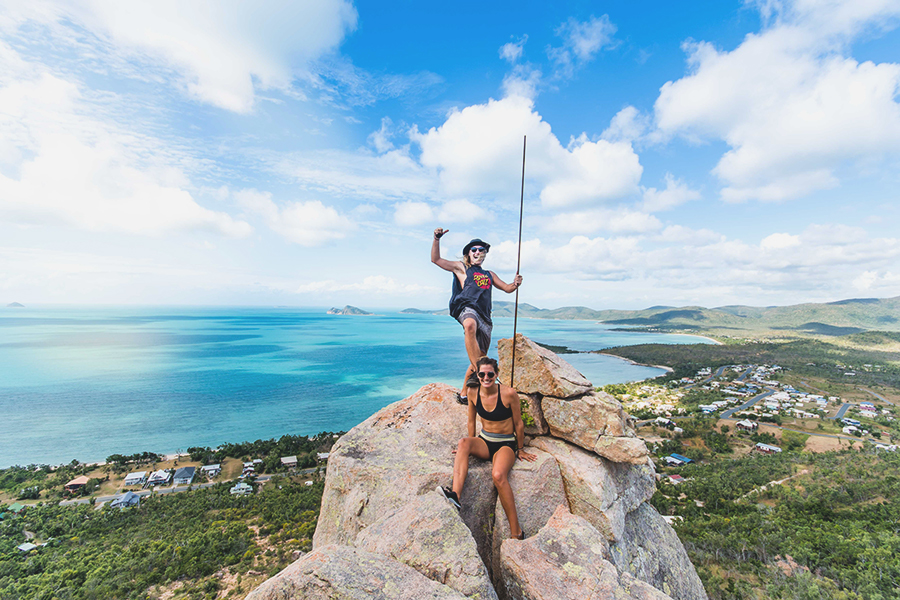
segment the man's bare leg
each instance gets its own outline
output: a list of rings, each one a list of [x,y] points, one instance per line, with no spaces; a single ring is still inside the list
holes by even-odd
[[[485,355],[481,350],[478,344],[476,334],[477,328],[477,324],[474,318],[466,318],[463,322],[465,347],[470,363],[465,374],[464,383],[461,389],[465,395],[467,382],[469,378],[475,371],[475,365],[479,359]]]

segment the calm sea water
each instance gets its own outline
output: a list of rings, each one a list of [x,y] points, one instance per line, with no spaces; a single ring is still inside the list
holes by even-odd
[[[460,386],[466,363],[460,327],[451,317],[392,313],[361,317],[325,315],[325,309],[270,308],[38,308],[0,309],[0,410],[3,426],[0,436],[0,465],[102,460],[112,453],[171,452],[189,447],[319,432],[348,430],[381,408],[434,381]],[[536,341],[584,351],[641,343],[698,343],[697,337],[613,331],[595,322],[519,319],[518,330]],[[645,379],[662,373],[661,369],[639,366],[613,357],[577,354],[564,357],[596,385]],[[494,330],[494,357],[498,339],[512,335],[513,319],[497,318]]]

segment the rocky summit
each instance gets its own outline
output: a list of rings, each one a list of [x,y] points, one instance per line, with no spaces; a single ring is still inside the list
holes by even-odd
[[[311,551],[249,594],[249,600],[457,598],[509,600],[640,599],[706,600],[705,590],[676,534],[648,502],[655,490],[655,471],[644,442],[635,436],[630,418],[614,398],[596,390],[576,369],[551,352],[520,335],[516,337],[515,380],[527,426],[526,449],[538,457],[537,462],[517,461],[509,476],[526,540],[509,539],[509,526],[491,479],[491,463],[472,458],[459,512],[434,489],[451,483],[455,445],[466,435],[466,408],[455,402],[456,389],[442,384],[429,384],[405,400],[389,405],[344,435],[330,452],[323,500]],[[513,340],[499,341],[502,381],[509,381]]]

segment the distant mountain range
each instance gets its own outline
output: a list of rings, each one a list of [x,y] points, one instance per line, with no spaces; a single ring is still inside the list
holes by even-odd
[[[851,299],[821,304],[812,303],[786,306],[758,307],[736,305],[711,308],[696,306],[677,307],[657,306],[641,310],[595,310],[584,307],[566,307],[555,309],[541,309],[525,303],[519,303],[519,316],[527,318],[597,320],[609,325],[619,325],[624,328],[671,332],[707,333],[712,335],[741,337],[766,335],[772,337],[840,336],[874,330],[885,331],[900,331],[900,297],[882,299],[872,298]],[[495,300],[493,304],[493,316],[513,317],[514,303]],[[437,311],[418,311],[433,314],[447,314],[447,310]],[[415,312],[415,308],[403,312]]]

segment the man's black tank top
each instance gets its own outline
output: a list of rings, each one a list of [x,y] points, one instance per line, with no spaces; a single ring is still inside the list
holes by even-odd
[[[483,419],[491,421],[504,421],[512,418],[512,412],[511,408],[504,405],[500,396],[499,383],[498,385],[498,392],[497,405],[493,411],[487,412],[481,403],[480,396],[481,385],[478,388],[475,406],[477,414]]]
[[[478,266],[471,266],[466,269],[465,285],[460,286],[458,278],[454,273],[453,278],[453,288],[449,308],[452,317],[457,318],[466,307],[472,308],[487,324],[492,324],[491,317],[492,304],[491,299],[491,292],[493,284],[491,273]]]

